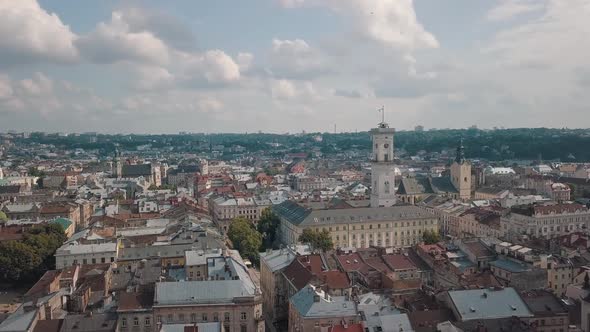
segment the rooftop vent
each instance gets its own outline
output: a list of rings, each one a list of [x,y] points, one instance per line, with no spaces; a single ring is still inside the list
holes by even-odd
[[[472,306],[469,308],[471,312],[476,312],[476,309]]]

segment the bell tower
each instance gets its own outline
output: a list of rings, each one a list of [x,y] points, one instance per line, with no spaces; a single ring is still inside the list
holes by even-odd
[[[372,137],[371,176],[371,192],[370,203],[371,207],[390,207],[396,203],[395,188],[395,168],[393,163],[394,155],[394,136],[395,130],[388,125],[384,120],[384,108],[381,108],[382,116],[382,121],[378,124],[377,128],[372,128],[370,132]]]
[[[465,159],[464,149],[463,142],[462,137],[456,150],[456,156],[454,161],[451,167],[451,181],[453,185],[459,194],[459,199],[463,200],[467,200],[471,198],[471,166],[470,162]]]

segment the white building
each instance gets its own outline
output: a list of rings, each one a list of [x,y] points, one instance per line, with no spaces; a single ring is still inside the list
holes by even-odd
[[[80,265],[89,264],[110,263],[115,261],[117,257],[119,247],[118,242],[114,242],[93,244],[83,244],[74,241],[74,242],[65,243],[55,252],[56,262],[56,268],[61,269],[71,265],[80,264]]]

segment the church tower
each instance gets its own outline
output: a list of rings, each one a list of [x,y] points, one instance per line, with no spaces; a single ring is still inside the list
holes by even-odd
[[[395,168],[393,163],[394,155],[393,140],[395,130],[382,120],[376,128],[371,129],[372,142],[373,146],[371,162],[371,184],[372,188],[371,192],[370,203],[371,207],[390,207],[396,203],[395,188]],[[385,110],[381,109],[382,113]]]
[[[469,161],[466,161],[464,153],[463,139],[461,139],[457,148],[456,153],[456,157],[451,167],[451,182],[458,192],[459,196],[458,198],[462,200],[466,200],[471,198],[471,165]]]
[[[113,163],[113,176],[116,178],[121,178],[122,176],[122,169],[121,154],[118,148],[116,148],[115,151]]]

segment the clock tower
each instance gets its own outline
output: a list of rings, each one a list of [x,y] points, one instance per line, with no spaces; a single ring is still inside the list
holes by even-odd
[[[371,192],[370,203],[371,207],[390,207],[396,203],[395,181],[394,152],[394,146],[393,148],[395,130],[385,123],[383,118],[382,122],[378,124],[378,128],[373,128],[370,132],[372,137],[371,176]],[[384,113],[384,108],[380,110]]]

